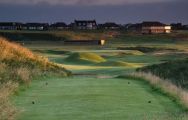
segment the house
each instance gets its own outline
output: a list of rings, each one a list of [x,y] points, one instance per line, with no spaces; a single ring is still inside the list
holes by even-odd
[[[97,29],[97,24],[95,20],[75,20],[74,23],[74,29],[85,30],[93,30]]]
[[[182,29],[183,27],[183,30],[188,30],[188,25],[183,25]]]
[[[182,30],[183,28],[183,27],[182,23],[173,23],[171,24],[172,30]]]
[[[66,26],[66,23],[62,22],[58,22],[50,25],[50,29],[57,30],[61,30],[68,29],[69,28],[67,24]]]
[[[0,22],[0,30],[20,30],[22,25],[21,23],[15,22]]]
[[[75,25],[75,23],[71,23],[67,25],[68,29],[73,30]]]
[[[40,30],[38,31],[42,30],[40,31],[44,30],[48,30],[49,26],[49,24],[47,23],[27,23],[23,25],[22,28],[24,30]]]
[[[158,22],[144,22],[143,21],[141,30],[142,34],[154,34],[167,33],[171,33],[171,26],[170,25],[166,25],[162,23]]]
[[[68,45],[104,45],[105,44],[105,40],[67,40],[63,42],[65,43],[63,44]]]
[[[141,23],[138,23],[134,24],[127,24],[126,23],[125,28],[127,31],[136,32],[140,32],[142,28],[142,24]]]
[[[115,30],[120,29],[120,25],[117,24],[112,22],[106,22],[108,23],[100,24],[99,23],[98,28],[101,29],[111,30]]]

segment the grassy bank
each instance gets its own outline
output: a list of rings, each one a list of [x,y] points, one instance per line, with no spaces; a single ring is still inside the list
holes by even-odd
[[[183,88],[188,88],[188,59],[184,59],[182,60],[175,60],[167,62],[161,64],[157,64],[137,69],[137,71],[145,72],[148,73],[148,72],[160,77],[165,80],[168,80],[174,84]]]
[[[12,119],[16,116],[16,111],[9,101],[9,97],[16,89],[19,85],[20,84],[24,84],[29,85],[32,79],[38,76],[41,76],[51,74],[63,76],[67,76],[71,74],[71,73],[64,68],[56,64],[49,62],[48,59],[34,54],[29,50],[17,44],[8,42],[5,38],[0,38],[0,54],[1,52],[0,61],[0,116],[3,120],[7,120]]]
[[[186,110],[188,110],[188,91],[184,89],[182,89],[182,88],[175,85],[169,81],[162,79],[161,78],[154,75],[150,73],[138,72],[134,72],[136,73],[132,73],[127,76],[122,77],[125,78],[127,78],[138,79],[146,81],[152,86],[154,90],[158,91],[168,96],[179,104]]]

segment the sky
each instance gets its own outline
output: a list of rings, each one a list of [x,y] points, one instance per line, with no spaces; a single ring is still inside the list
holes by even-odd
[[[144,21],[160,21],[164,23],[175,23],[180,22],[184,24],[188,24],[188,0],[0,0],[0,21],[4,21],[9,22],[13,21],[16,22],[46,22],[50,23],[57,22],[64,22],[69,23],[74,21],[75,19],[80,20],[91,20],[95,19],[98,23],[109,22],[114,22],[122,24],[133,23],[138,23]]]

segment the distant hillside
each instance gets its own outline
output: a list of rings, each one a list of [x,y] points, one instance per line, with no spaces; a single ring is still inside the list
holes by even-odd
[[[52,40],[54,41],[65,40],[66,38],[62,36],[59,37],[54,35],[53,33],[43,32],[32,31],[28,32],[24,32],[20,31],[16,32],[13,31],[9,32],[4,31],[0,31],[0,36],[2,36],[10,40],[15,41],[39,41],[39,40],[42,41],[52,41]]]
[[[137,71],[147,72],[151,72],[151,73],[164,79],[168,79],[173,83],[184,88],[188,88],[188,59],[184,59],[186,60],[179,60],[171,61],[164,63],[156,65],[146,66],[147,67],[137,69]]]
[[[77,32],[73,31],[0,31],[0,36],[2,36],[11,40],[16,41],[48,41],[55,41],[72,40],[93,40],[100,39],[104,38],[107,34],[106,34],[102,32],[87,32],[81,31],[83,32],[75,31]]]

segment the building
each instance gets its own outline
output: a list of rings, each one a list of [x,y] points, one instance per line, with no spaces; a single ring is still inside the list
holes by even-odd
[[[68,45],[104,45],[105,44],[105,40],[67,40],[63,42],[65,43],[63,44]]]
[[[27,23],[23,25],[22,28],[24,30],[38,30],[40,31],[44,30],[48,30],[49,26],[49,24],[47,23]]]
[[[132,32],[140,32],[142,28],[142,24],[141,23],[137,23],[135,24],[126,24],[125,26],[125,30]]]
[[[171,24],[172,30],[182,30],[183,28],[183,27],[182,23],[173,23]]]
[[[143,21],[141,30],[142,34],[154,34],[167,33],[171,33],[171,26],[170,25],[166,25],[162,23],[158,22],[144,22]]]
[[[98,28],[101,29],[111,30],[115,30],[120,29],[120,25],[117,24],[112,22],[106,22],[108,23],[100,24],[99,23]]]
[[[66,26],[66,23],[62,22],[58,22],[50,25],[50,29],[55,30],[61,30],[68,29],[69,28],[67,24]]]
[[[183,30],[188,30],[188,25],[183,25]]]
[[[85,30],[93,30],[97,29],[97,24],[95,20],[75,20],[74,23],[74,29]]]
[[[22,25],[21,23],[15,22],[0,22],[0,30],[20,30]]]

